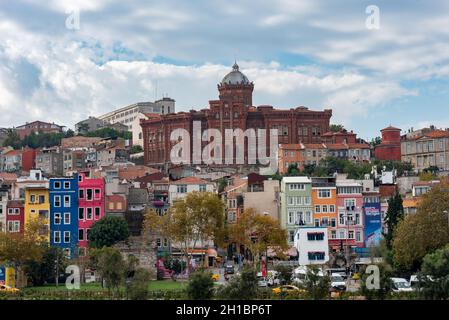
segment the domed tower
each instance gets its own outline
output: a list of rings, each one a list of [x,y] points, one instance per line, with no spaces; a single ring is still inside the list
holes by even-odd
[[[252,107],[252,93],[254,88],[254,84],[248,80],[248,78],[240,71],[237,63],[235,62],[233,66],[233,70],[226,75],[218,85],[219,95],[219,100],[230,105],[234,103],[241,103],[247,107]]]

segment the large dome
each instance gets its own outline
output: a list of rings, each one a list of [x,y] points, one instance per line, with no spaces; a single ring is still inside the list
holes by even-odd
[[[222,85],[227,84],[235,85],[244,84],[250,84],[249,80],[248,79],[243,73],[239,71],[239,67],[236,62],[233,66],[233,70],[224,77],[221,82]]]

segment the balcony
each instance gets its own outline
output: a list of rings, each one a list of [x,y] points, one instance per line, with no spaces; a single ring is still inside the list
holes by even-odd
[[[163,207],[166,203],[165,201],[161,200],[153,200],[152,202],[153,206],[158,207]]]

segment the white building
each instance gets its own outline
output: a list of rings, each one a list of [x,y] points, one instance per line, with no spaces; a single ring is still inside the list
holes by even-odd
[[[97,118],[112,124],[116,123],[120,123],[128,126],[128,128],[131,132],[133,129],[133,123],[139,113],[145,114],[150,113],[162,114],[175,113],[175,100],[165,97],[165,98],[158,100],[154,102],[139,102],[119,109],[100,116]]]
[[[202,192],[216,192],[216,188],[214,183],[206,181],[194,176],[189,176],[191,177],[186,177],[176,181],[170,183],[169,188],[169,201],[171,205],[175,201],[184,198],[187,194],[187,193],[195,191]]]
[[[329,255],[328,232],[326,227],[301,227],[296,231],[294,243],[294,247],[298,250],[299,256],[299,265],[303,266],[308,265],[314,264],[321,265],[327,263],[329,260]]]
[[[132,123],[131,122],[132,142],[132,146],[139,145],[143,148],[143,131],[141,126],[140,125],[140,120],[144,119],[147,120],[149,119],[151,115],[156,115],[154,114],[155,113],[151,114],[146,113],[146,114],[142,113],[138,112],[140,113],[137,113]]]

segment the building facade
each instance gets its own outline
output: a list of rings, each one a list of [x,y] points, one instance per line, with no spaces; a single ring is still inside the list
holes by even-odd
[[[412,163],[416,172],[420,172],[430,167],[437,167],[441,170],[445,171],[449,170],[449,131],[441,130],[435,130],[419,135],[406,135],[402,137],[401,146],[401,158],[403,162],[408,162]]]
[[[13,233],[22,233],[23,235],[25,223],[24,212],[24,204],[23,200],[9,200],[7,204],[6,227],[6,231]]]
[[[288,242],[290,246],[293,246],[296,233],[300,226],[312,226],[313,222],[312,193],[312,181],[306,177],[284,177],[281,182],[280,197],[280,203],[281,207],[280,212],[280,223],[281,227],[287,230],[288,236]]]
[[[48,175],[63,176],[63,155],[58,147],[53,147],[51,148],[43,148],[37,152],[36,157],[36,169],[40,169],[44,173]]]
[[[30,183],[25,186],[25,203],[24,207],[25,215],[25,229],[26,225],[37,219],[43,221],[44,225],[41,231],[40,230],[40,235],[48,241],[50,240],[50,213],[49,190],[49,185],[48,181],[42,180],[35,183]]]
[[[67,257],[73,258],[77,256],[78,238],[78,178],[76,174],[73,178],[50,178],[49,183],[50,211],[50,245],[59,247],[63,249]]]
[[[103,178],[90,178],[85,172],[80,172],[78,175],[78,252],[80,257],[86,256],[88,253],[88,245],[90,228],[92,227],[93,223],[99,220],[104,216],[105,202],[105,183]]]
[[[31,134],[32,133],[59,133],[63,132],[63,130],[64,126],[61,126],[53,123],[49,123],[41,121],[36,121],[28,123],[22,125],[15,128],[16,131],[20,137],[22,139]]]
[[[163,115],[173,113],[175,112],[175,100],[165,97],[161,99],[154,102],[139,102],[119,109],[100,116],[97,118],[111,124],[120,123],[128,126],[129,131],[133,131],[133,123],[136,118],[138,113],[154,113]]]
[[[298,260],[300,266],[315,265],[321,265],[327,263],[329,259],[328,231],[326,227],[306,227],[302,226],[295,232],[294,246],[298,251]]]
[[[217,129],[222,135],[221,149],[223,154],[225,148],[225,129],[240,129],[244,131],[248,129],[278,129],[278,143],[293,144],[301,142],[308,143],[314,143],[321,142],[321,135],[329,130],[329,122],[332,115],[332,110],[314,111],[304,107],[299,107],[287,110],[276,109],[271,106],[262,106],[254,107],[252,103],[252,96],[254,85],[239,69],[238,65],[234,64],[232,71],[226,75],[218,86],[219,99],[209,101],[209,108],[198,111],[183,112],[155,117],[141,121],[144,145],[144,156],[145,164],[161,166],[170,163],[170,154],[173,147],[179,140],[171,141],[171,133],[176,129],[185,129],[190,135],[190,144],[193,145],[193,139],[198,137],[205,129]],[[239,149],[245,153],[245,165],[248,161],[248,141],[233,146],[234,156]],[[199,125],[201,132],[194,132],[194,123]],[[270,154],[270,144],[267,138],[267,154]],[[207,145],[209,141],[201,141],[201,147]],[[192,146],[189,157],[194,153]]]
[[[377,145],[375,149],[375,158],[379,160],[401,161],[401,129],[390,126],[381,130],[381,144]]]
[[[359,247],[364,247],[363,212],[363,185],[357,182],[337,181],[337,200],[338,214],[336,239],[330,239],[330,245],[335,248],[346,247],[354,248]]]
[[[327,228],[329,239],[336,239],[337,233],[337,221],[338,217],[337,212],[337,197],[336,182],[335,178],[312,178],[312,194],[313,212],[314,226]]]

